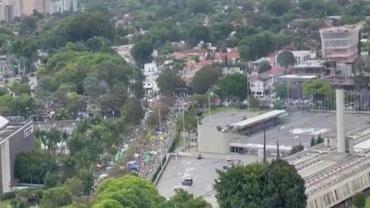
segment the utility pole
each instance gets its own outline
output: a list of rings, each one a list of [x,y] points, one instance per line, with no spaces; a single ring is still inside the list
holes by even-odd
[[[277,159],[281,158],[280,157],[279,144],[279,140],[277,136]]]
[[[212,92],[209,92],[208,95],[208,105],[209,117],[211,114],[211,100],[210,95],[211,97],[210,93]]]
[[[263,163],[266,163],[267,159],[266,156],[267,158],[266,149],[266,129],[264,126],[264,134],[263,149]]]
[[[182,118],[183,128],[183,135],[184,149],[184,153],[186,150],[186,143],[185,128],[185,110],[183,106],[183,114]]]
[[[247,89],[247,110],[249,114],[250,111],[250,107],[249,92],[249,87],[250,89],[248,79],[248,74],[246,80],[247,78],[247,87],[246,85]]]

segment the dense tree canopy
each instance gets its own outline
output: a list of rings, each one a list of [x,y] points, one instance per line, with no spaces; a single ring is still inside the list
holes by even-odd
[[[86,102],[94,103],[99,107],[100,111],[103,115],[112,116],[120,115],[122,108],[127,101],[128,93],[135,93],[134,96],[140,97],[142,92],[142,75],[140,71],[130,66],[118,55],[107,53],[95,53],[83,51],[84,52],[66,50],[55,54],[48,61],[45,69],[41,68],[38,72],[40,79],[37,91],[40,98],[51,99],[54,103],[56,112],[62,115],[66,112],[66,117],[72,117],[80,111],[86,110]],[[87,96],[87,101],[82,97]],[[135,82],[130,81],[135,80]]]
[[[206,14],[212,11],[213,9],[213,2],[210,0],[191,0],[190,3],[190,8],[191,12],[192,12],[196,14],[198,13],[202,13]]]
[[[151,60],[151,55],[153,52],[153,47],[151,43],[147,41],[143,41],[135,44],[131,51],[131,53],[135,60],[139,66],[143,66],[145,63],[149,63]]]
[[[291,208],[306,208],[306,199],[304,181],[294,168],[285,161],[281,160],[275,160],[266,164],[256,163],[246,166],[235,166],[225,172],[219,171],[219,177],[216,181],[215,187],[217,192],[216,197],[221,208],[239,207],[260,208],[280,207]]]
[[[353,70],[355,83],[356,86],[361,87],[369,88],[370,86],[370,59],[367,57],[360,57],[356,59],[353,66]]]
[[[258,73],[263,73],[268,71],[272,68],[269,62],[268,61],[265,61],[261,62],[258,66]]]
[[[265,5],[265,9],[270,12],[274,14],[279,16],[283,15],[291,9],[293,8],[292,1],[288,0],[266,0]]]
[[[303,83],[303,93],[305,97],[315,96],[317,98],[321,98],[321,99],[325,97],[330,97],[330,95],[333,95],[333,90],[331,86],[327,83],[323,81],[319,80],[310,80]]]
[[[203,68],[195,73],[191,83],[193,92],[197,94],[202,94],[206,93],[209,89],[211,87],[214,85],[215,85],[219,78],[220,77],[222,76],[222,73],[220,69],[213,67],[210,66]]]
[[[245,99],[247,94],[247,79],[244,75],[240,74],[234,74],[230,75],[226,75],[220,82],[219,85],[221,92],[221,94],[225,97],[230,99],[234,98]]]
[[[167,70],[162,71],[157,80],[157,82],[158,86],[163,93],[166,94],[170,93],[175,92],[176,89],[181,87],[185,87],[185,84],[183,80],[181,79],[176,70],[169,69],[165,69]]]
[[[277,59],[277,63],[281,66],[286,68],[295,64],[296,62],[295,58],[292,52],[291,52],[287,50],[284,50],[278,54]]]
[[[144,179],[139,178],[134,176],[125,176],[120,178],[114,179],[109,179],[103,182],[99,188],[97,192],[97,196],[92,208],[108,208],[129,207],[152,208],[171,208],[175,207],[182,208],[208,208],[210,207],[201,197],[195,198],[190,194],[182,190],[176,190],[176,194],[168,200],[166,200],[160,196],[158,192],[152,183]]]
[[[240,54],[241,58],[245,60],[254,60],[267,55],[272,52],[276,49],[280,47],[285,41],[283,37],[279,35],[270,33],[268,32],[264,32],[260,33],[244,37],[239,43],[238,47]]]

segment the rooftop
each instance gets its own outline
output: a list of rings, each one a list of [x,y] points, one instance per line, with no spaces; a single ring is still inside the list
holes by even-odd
[[[303,75],[291,74],[287,74],[289,75],[285,75],[279,76],[279,79],[286,79],[301,80],[307,80],[319,78],[315,75]]]
[[[4,128],[9,122],[5,117],[0,116],[0,129]]]
[[[324,28],[319,31],[322,32],[330,32],[328,33],[333,32],[350,32],[352,30],[357,29],[355,30],[359,30],[361,29],[361,25],[357,25],[357,24],[355,25],[347,25],[334,27]]]
[[[277,117],[287,112],[284,110],[273,110],[257,116],[247,119],[244,120],[236,123],[231,124],[231,126],[238,129],[241,128],[245,128],[256,123],[257,122],[262,122],[268,119],[275,117]]]
[[[9,122],[6,124],[1,128],[0,129],[0,143],[1,143],[5,140],[11,135],[17,131],[19,129],[25,125],[30,121],[19,119],[21,118],[6,118],[6,119]],[[0,121],[2,118],[5,119],[5,118],[3,117],[0,117]]]
[[[324,137],[336,138],[336,116],[335,112],[319,112],[300,111],[296,112],[290,112],[286,118],[285,116],[282,122],[266,130],[266,144],[276,149],[276,141],[279,137],[279,143],[282,148],[287,147],[291,147],[295,145],[301,144],[306,147],[310,146],[311,139],[314,135],[316,138],[319,134]],[[233,123],[245,120],[245,118],[252,118],[261,114],[259,113],[248,113],[245,111],[230,111],[228,112],[220,112],[203,119],[202,124],[216,128],[219,126],[224,127]],[[345,113],[345,120],[347,121],[345,125],[345,131],[347,132],[347,136],[353,136],[357,133],[369,128],[370,116],[369,114]],[[249,145],[259,145],[263,144],[263,131],[259,131],[247,136],[239,134],[233,134],[232,144],[240,144],[234,146]]]

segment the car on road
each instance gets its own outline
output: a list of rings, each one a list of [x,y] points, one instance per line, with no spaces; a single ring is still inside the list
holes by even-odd
[[[182,181],[182,185],[185,186],[192,186],[193,182],[193,179],[191,178],[186,178]]]

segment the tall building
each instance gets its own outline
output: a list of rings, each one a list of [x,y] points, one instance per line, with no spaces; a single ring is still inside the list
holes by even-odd
[[[50,1],[51,0],[20,0],[20,2],[21,14],[27,16],[31,15],[36,11],[44,14],[49,13]]]
[[[348,26],[334,27],[322,29],[320,31],[322,50],[322,55],[323,59],[335,61],[340,64],[343,63],[352,63],[357,57],[359,53],[359,34],[361,27],[360,25],[346,25]]]
[[[0,194],[12,191],[12,187],[15,185],[14,180],[14,166],[15,160],[17,155],[21,153],[31,152],[33,148],[33,125],[32,121],[23,120],[19,118],[5,118],[0,115]]]
[[[51,14],[56,13],[62,13],[66,11],[72,11],[74,12],[78,11],[78,0],[59,0],[52,2],[50,8],[50,12]]]
[[[20,15],[20,1],[18,0],[0,0],[0,21],[12,21],[15,17],[19,17]]]

